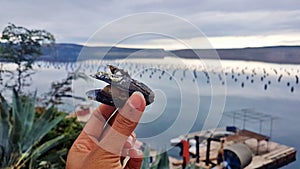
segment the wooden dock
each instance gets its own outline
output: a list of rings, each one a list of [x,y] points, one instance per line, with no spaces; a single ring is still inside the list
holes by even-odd
[[[296,160],[296,150],[293,148],[288,146],[273,142],[269,140],[270,138],[266,136],[246,130],[238,130],[235,134],[228,136],[224,136],[223,139],[225,140],[224,145],[225,149],[231,145],[236,144],[242,144],[248,147],[252,154],[252,161],[243,169],[266,169],[279,168],[288,164]],[[203,141],[201,146],[199,156],[200,154],[200,162],[195,165],[201,168],[205,168],[209,169],[214,167],[214,165],[207,165],[206,161],[207,145],[206,147],[207,142]],[[211,142],[210,144],[209,159],[212,163],[217,164],[217,158],[218,152],[220,148],[220,142]],[[191,133],[184,136],[180,136],[180,138],[185,137],[191,139],[196,135],[204,137],[208,135],[208,131],[203,131],[199,132]],[[174,158],[170,158],[171,168],[180,168],[181,160],[177,160]],[[191,159],[191,163],[195,163],[195,158]],[[191,154],[196,154],[196,152],[191,152]]]
[[[256,169],[275,168],[279,168],[292,162],[296,160],[296,151],[294,148],[273,142],[267,142],[269,143],[264,143],[259,145],[261,150],[260,151],[258,155],[253,156],[252,161],[245,169]],[[246,143],[250,147],[251,145],[252,150],[254,150],[256,145],[254,144],[255,140],[251,139],[253,140],[247,140]]]

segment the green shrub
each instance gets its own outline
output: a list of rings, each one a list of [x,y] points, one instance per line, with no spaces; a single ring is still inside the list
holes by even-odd
[[[80,133],[83,127],[83,125],[78,121],[76,117],[72,117],[68,118],[65,118],[61,121],[49,132],[44,136],[40,142],[41,144],[45,142],[47,142],[47,140],[51,140],[62,135],[64,135],[66,139],[62,142],[48,151],[47,154],[42,155],[38,160],[39,166],[39,168],[43,169],[50,168],[59,168],[64,169],[65,167],[66,160],[68,151],[71,147],[73,143],[76,139]],[[66,113],[64,112],[60,112],[56,109],[54,109],[53,112],[53,118],[55,118],[61,115]],[[37,114],[41,114],[43,113],[39,113]]]

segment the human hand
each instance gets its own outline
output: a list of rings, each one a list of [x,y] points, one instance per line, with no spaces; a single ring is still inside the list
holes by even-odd
[[[141,166],[143,158],[143,154],[140,150],[134,149],[131,141],[127,138],[136,136],[131,136],[139,121],[145,108],[146,104],[145,100],[142,94],[138,92],[134,92],[122,108],[118,110],[118,114],[112,119],[110,124],[104,132],[103,136],[99,138],[103,130],[105,122],[116,108],[107,105],[101,104],[93,114],[78,137],[73,144],[68,154],[66,169],[79,169],[83,168],[94,169],[118,169],[123,167],[121,163],[124,158],[122,155],[128,155],[130,158],[124,168],[127,169],[139,169]]]

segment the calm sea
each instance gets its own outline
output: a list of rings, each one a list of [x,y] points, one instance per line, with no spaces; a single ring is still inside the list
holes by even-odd
[[[300,140],[300,84],[299,80],[300,74],[300,65],[274,64],[257,62],[235,61],[197,60],[189,60],[170,58],[164,59],[135,59],[104,61],[90,61],[71,63],[59,63],[37,62],[34,67],[36,72],[33,76],[32,86],[29,90],[37,90],[40,95],[50,89],[50,82],[55,81],[59,81],[66,77],[67,73],[77,70],[88,75],[101,71],[108,71],[105,64],[112,64],[128,70],[132,77],[141,81],[148,85],[156,93],[155,101],[152,105],[148,106],[136,130],[139,139],[150,144],[153,148],[160,149],[167,149],[171,148],[169,142],[170,139],[189,132],[218,127],[223,127],[229,125],[236,125],[237,127],[249,129],[272,137],[271,140],[277,142],[300,149],[299,138]],[[76,95],[85,97],[85,92],[91,89],[104,87],[106,83],[89,78],[89,80],[78,80],[73,83],[73,91]],[[251,118],[243,124],[243,119],[233,121],[232,118],[225,116],[224,112],[229,112],[238,111],[242,109],[246,109],[259,119]],[[69,112],[74,111],[76,106],[82,104],[82,101],[68,99],[61,108]],[[296,161],[283,168],[289,168],[293,169],[300,167],[300,162]],[[262,115],[255,115],[256,112],[267,114],[270,119],[266,118],[261,118]],[[13,69],[13,65],[4,62],[5,69]],[[95,102],[88,101],[83,104],[91,104],[94,108],[99,104]],[[178,151],[172,150],[173,155],[177,155]],[[296,155],[298,159],[300,155]]]

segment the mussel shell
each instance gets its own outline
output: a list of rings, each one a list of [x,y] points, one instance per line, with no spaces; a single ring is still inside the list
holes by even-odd
[[[93,75],[92,76],[92,77],[105,82],[116,88],[128,93],[128,97],[130,97],[135,91],[139,91],[143,94],[146,101],[146,105],[147,105],[151,104],[154,100],[154,94],[152,90],[147,86],[141,82],[138,81],[128,76],[124,76],[115,74],[110,74],[106,72],[98,72],[97,74]],[[103,96],[97,96],[95,100],[105,104],[114,100],[115,102],[118,100],[123,100],[116,97],[112,100],[112,96],[107,93],[104,94],[102,90],[98,89],[95,92],[99,95],[103,94]],[[106,98],[103,97],[108,97]]]
[[[111,97],[113,96],[109,93],[108,93],[102,89],[97,89],[93,90],[89,90],[86,94],[87,95],[89,99],[97,101],[102,103],[105,104],[116,107],[121,107],[124,105],[128,98],[122,97],[123,98],[117,97]],[[154,99],[154,95],[152,93],[149,95],[144,95],[143,93],[146,103],[146,105],[148,105],[152,103]],[[134,92],[130,93],[130,91],[128,96],[130,97]],[[151,100],[152,100],[152,102],[148,101]]]
[[[110,94],[105,91],[101,89],[96,89],[94,90],[90,90],[85,94],[87,95],[89,99],[97,101],[102,103],[108,105],[116,107],[121,107],[125,104],[126,100],[127,99],[113,98],[112,98],[111,94]]]

